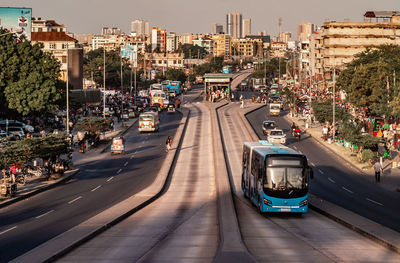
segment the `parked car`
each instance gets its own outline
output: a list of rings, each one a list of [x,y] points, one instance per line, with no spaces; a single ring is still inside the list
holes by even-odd
[[[30,132],[30,133],[34,132],[34,127],[30,125],[28,125],[22,122],[15,120],[8,120],[8,126],[11,127],[11,126],[16,127],[21,127],[26,132]],[[3,130],[5,130],[7,125],[7,121],[6,120],[2,120],[1,122],[0,120],[0,128]]]
[[[18,127],[12,126],[13,127],[8,127],[8,132],[16,137],[16,139],[20,139],[25,137],[25,135],[24,131],[22,127]]]
[[[286,134],[282,131],[284,130],[278,129],[274,129],[269,132],[267,139],[269,142],[274,143],[286,144]]]
[[[269,131],[274,129],[277,128],[276,122],[271,120],[266,120],[268,121],[263,121],[262,128],[264,136],[265,135],[269,134]]]

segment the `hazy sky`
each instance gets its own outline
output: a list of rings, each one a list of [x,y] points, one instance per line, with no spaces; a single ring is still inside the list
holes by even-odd
[[[212,23],[222,23],[225,31],[225,14],[232,12],[241,12],[244,18],[252,18],[252,34],[266,29],[270,35],[276,35],[278,31],[278,18],[282,17],[282,30],[292,32],[292,38],[296,38],[298,24],[302,22],[311,22],[320,25],[327,19],[341,21],[346,18],[356,21],[361,21],[366,10],[380,11],[385,10],[400,10],[400,0],[271,0],[140,0],[19,0],[1,0],[0,7],[32,7],[33,17],[40,17],[44,19],[53,19],[60,23],[65,24],[69,32],[76,33],[99,33],[103,26],[120,28],[127,34],[130,30],[130,22],[141,17],[149,22],[151,26],[158,26],[165,29],[169,32],[185,33],[190,32],[211,32]]]

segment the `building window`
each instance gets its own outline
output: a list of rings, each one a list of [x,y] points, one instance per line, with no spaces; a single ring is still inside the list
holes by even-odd
[[[62,49],[67,49],[68,48],[68,44],[62,44]]]
[[[67,63],[67,61],[66,56],[63,56],[62,58],[62,62],[63,64]]]
[[[49,46],[50,49],[56,49],[56,45],[54,43],[50,43]]]
[[[175,61],[174,59],[173,64],[176,64],[176,60]]]
[[[167,60],[164,60],[164,64],[167,64]]]
[[[162,60],[160,60],[159,59],[158,64],[162,64]]]

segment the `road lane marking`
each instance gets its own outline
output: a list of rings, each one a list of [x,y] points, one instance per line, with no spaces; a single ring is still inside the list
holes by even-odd
[[[304,154],[300,151],[297,151],[301,154]]]
[[[68,204],[71,204],[78,200],[82,198],[82,196],[80,196],[68,202]]]
[[[123,169],[119,169],[117,172],[118,175],[122,170]]]
[[[345,187],[343,187],[341,188],[348,192],[352,194],[354,193],[354,192],[350,190]]]
[[[42,218],[40,217],[46,216],[46,215],[51,213],[55,211],[56,210],[51,210],[45,213],[35,217],[37,219]]]
[[[384,206],[384,205],[378,202],[368,198],[365,199],[371,202],[379,205]]]
[[[131,159],[135,158],[134,157],[133,154],[130,158]]]
[[[93,192],[100,188],[102,186],[100,185],[91,190],[91,192]]]
[[[13,227],[8,229],[1,232],[0,231],[0,235],[4,234],[18,227],[16,226]]]
[[[126,161],[124,165],[126,167],[128,165],[128,161]]]
[[[297,150],[297,147],[295,146],[292,147]]]
[[[329,177],[328,176],[328,180],[333,183],[335,183],[335,181]]]
[[[324,174],[324,172],[320,169],[317,170],[322,174]]]
[[[111,181],[114,177],[113,176],[111,177],[107,180],[107,182]]]
[[[313,166],[314,166],[316,165],[312,162],[309,163]]]

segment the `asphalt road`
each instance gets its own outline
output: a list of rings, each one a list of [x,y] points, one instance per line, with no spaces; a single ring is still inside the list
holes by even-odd
[[[156,133],[149,133],[139,134],[136,123],[125,136],[127,153],[135,153],[132,159],[128,155],[115,155],[111,156],[109,152],[102,154],[98,152],[88,152],[81,157],[87,159],[78,166],[81,170],[76,178],[60,186],[0,210],[0,262],[6,262],[22,254],[73,227],[145,188],[153,182],[161,166],[165,156],[165,141],[167,136],[174,136],[182,116],[179,112],[174,114],[160,113],[160,131]]]
[[[287,146],[303,153],[308,157],[309,162],[314,165],[314,180],[311,180],[310,187],[310,192],[315,195],[321,198],[345,208],[385,226],[400,232],[400,195],[395,192],[391,192],[381,187],[377,184],[369,181],[355,169],[341,159],[333,155],[317,142],[310,137],[303,136],[300,142],[297,142],[295,138],[291,136],[290,123],[282,117],[269,117],[268,110],[266,106],[246,116],[260,137],[266,139],[262,132],[261,124],[263,120],[275,120],[280,128],[287,134]],[[288,113],[284,112],[281,116]]]

